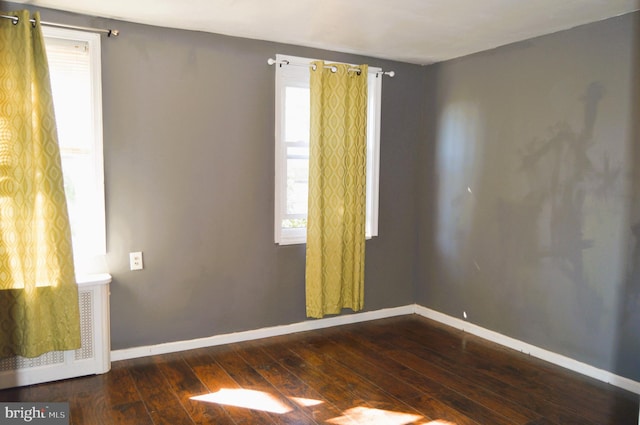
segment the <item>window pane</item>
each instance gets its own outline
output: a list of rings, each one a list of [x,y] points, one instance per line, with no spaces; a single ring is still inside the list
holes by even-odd
[[[95,76],[93,67],[92,56],[99,55],[99,47],[83,35],[75,39],[75,34],[61,30],[52,30],[56,35],[45,36],[51,83],[63,172],[77,274],[93,272],[88,262],[105,253],[104,199],[102,169],[101,136],[99,127],[100,109],[96,99],[100,99],[98,81],[94,81]]]
[[[308,174],[310,110],[310,89],[305,87],[286,87],[285,94],[285,142],[286,148],[286,208],[282,223],[282,228],[305,228],[307,220],[308,188]]]
[[[64,179],[65,193],[67,200],[74,249],[77,257],[80,252],[90,252],[94,255],[98,254],[95,250],[95,241],[100,239],[101,227],[96,225],[94,217],[99,217],[101,205],[97,200],[95,186],[95,172],[91,155],[83,154],[66,154],[62,152],[61,156]]]
[[[94,141],[93,128],[93,117],[92,90],[88,48],[87,43],[68,40],[53,39],[47,38],[47,50],[56,119],[60,146],[62,150],[81,150],[86,153],[93,150]]]
[[[286,214],[300,214],[306,216],[307,212],[308,194],[308,159],[287,159],[287,195]],[[308,148],[307,150],[307,158],[308,156]]]
[[[289,229],[302,229],[306,228],[307,221],[306,217],[304,218],[297,218],[283,219],[282,222],[282,228]]]
[[[291,87],[286,87],[285,96],[285,141],[290,142],[304,141],[308,144],[310,127],[310,92],[309,88]]]
[[[287,149],[287,158],[289,158],[306,159],[308,162],[309,154],[309,149],[308,145],[306,146],[299,146],[301,147],[293,146],[288,146]]]

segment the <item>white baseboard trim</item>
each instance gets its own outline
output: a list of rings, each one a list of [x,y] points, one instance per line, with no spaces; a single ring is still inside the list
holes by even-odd
[[[277,336],[354,323],[412,314],[416,314],[477,336],[504,346],[527,354],[581,374],[610,384],[640,395],[640,383],[559,354],[501,334],[468,322],[416,304],[406,306],[338,316],[314,320],[308,320],[292,324],[212,336],[203,338],[116,350],[111,351],[111,361],[116,361],[169,353]]]
[[[610,384],[634,393],[640,394],[640,383],[632,380],[592,366],[576,360],[504,335],[468,322],[430,309],[416,304],[414,313],[452,327],[464,331],[482,338],[546,361],[581,374]]]
[[[342,325],[410,314],[415,313],[415,304],[399,307],[337,316],[314,320],[309,320],[297,323],[240,332],[225,334],[190,340],[172,342],[154,345],[115,350],[111,351],[111,360],[116,361],[189,350],[232,343],[252,340],[307,331]]]

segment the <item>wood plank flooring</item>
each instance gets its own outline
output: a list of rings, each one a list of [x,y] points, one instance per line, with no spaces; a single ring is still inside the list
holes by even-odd
[[[113,363],[111,372],[107,374],[0,391],[0,401],[69,401],[71,410],[71,423],[75,425],[111,424],[153,425],[210,424],[299,424],[446,425],[527,424],[638,425],[638,396],[488,342],[418,316],[413,315],[362,323],[279,337]]]

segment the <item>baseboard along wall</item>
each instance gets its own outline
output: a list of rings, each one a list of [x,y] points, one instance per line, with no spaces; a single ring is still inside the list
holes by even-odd
[[[521,352],[581,374],[624,389],[640,395],[640,382],[635,381],[592,366],[574,359],[495,332],[464,320],[453,317],[422,306],[416,305],[415,313],[422,316],[482,338],[484,339]]]
[[[412,314],[416,314],[452,327],[501,345],[524,353],[548,362],[640,395],[640,383],[568,357],[498,333],[474,324],[416,304],[406,306],[305,321],[297,323],[195,339],[111,351],[111,360],[115,361],[169,353],[283,335],[367,321]]]
[[[219,335],[191,340],[171,342],[153,345],[111,351],[111,360],[115,361],[169,353],[239,342],[295,333],[355,323],[411,314],[416,313],[414,304],[400,307],[344,315],[314,320],[309,320],[297,323]]]

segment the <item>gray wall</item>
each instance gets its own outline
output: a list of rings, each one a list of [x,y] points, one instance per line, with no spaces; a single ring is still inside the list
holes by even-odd
[[[640,250],[636,245],[640,236],[640,152],[638,145],[638,85],[637,26],[634,16],[625,16],[428,67],[424,67],[252,40],[139,25],[42,10],[43,20],[121,29],[120,38],[103,40],[104,121],[109,271],[113,274],[111,313],[113,350],[304,321],[304,247],[273,245],[273,191],[274,71],[265,60],[279,53],[369,64],[395,70],[398,76],[384,81],[381,153],[380,236],[367,242],[365,308],[371,310],[417,303],[459,318],[466,311],[470,322],[640,381]],[[128,271],[128,251],[144,250],[145,271]],[[1,10],[25,7],[0,2]]]
[[[396,78],[384,78],[381,132],[380,236],[366,243],[365,310],[372,310],[413,304],[416,214],[418,129],[424,102],[424,70],[418,66],[266,42],[104,20],[40,9],[44,21],[120,29],[119,38],[103,38],[102,55],[105,175],[106,184],[108,268],[114,279],[111,288],[111,327],[112,349],[119,349],[305,321],[304,278],[304,246],[276,246],[273,241],[274,176],[274,69],[265,62],[277,53],[369,64],[396,71]],[[128,270],[128,252],[143,251],[145,270],[133,272]],[[13,10],[25,7],[4,3],[0,9]]]
[[[637,17],[628,15],[428,67],[428,108],[426,124],[429,142],[421,148],[421,163],[419,275],[415,296],[418,303],[461,319],[465,311],[470,322],[640,381],[640,256],[637,244],[640,237],[638,117]]]

